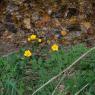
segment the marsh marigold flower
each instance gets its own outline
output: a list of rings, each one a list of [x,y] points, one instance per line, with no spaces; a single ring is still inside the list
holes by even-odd
[[[32,52],[29,50],[25,50],[24,55],[25,57],[29,57],[32,56]]]
[[[37,39],[37,36],[33,34],[33,35],[30,36],[30,39],[33,40]]]
[[[30,41],[38,39],[37,38],[37,36],[33,34],[29,36],[27,40]]]
[[[59,47],[57,44],[53,44],[51,47],[51,50],[54,51],[58,51]]]

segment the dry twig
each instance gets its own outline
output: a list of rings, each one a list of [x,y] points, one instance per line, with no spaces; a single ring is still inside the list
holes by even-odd
[[[83,91],[89,84],[87,82],[87,84],[80,89],[80,90],[75,93],[75,95],[79,95],[79,93]]]
[[[75,65],[76,65],[77,61],[78,62],[83,58],[89,53],[95,49],[95,47],[94,47],[90,49],[76,60],[69,66],[61,72],[55,76],[45,83],[40,87],[36,90],[34,91],[32,95],[33,95],[37,93],[39,91],[51,82],[60,76],[64,73],[68,71],[70,69]]]

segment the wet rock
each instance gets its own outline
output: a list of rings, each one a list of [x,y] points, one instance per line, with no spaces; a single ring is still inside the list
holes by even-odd
[[[18,6],[13,3],[14,2],[10,2],[6,8],[6,11],[10,13],[11,13],[18,10]]]
[[[62,7],[55,12],[54,12],[51,14],[53,18],[54,17],[59,18],[63,18],[66,10],[67,8],[66,4],[65,6],[64,4]]]
[[[30,29],[31,29],[31,22],[30,18],[24,18],[23,22],[25,27],[25,28]]]
[[[73,16],[78,16],[79,12],[79,10],[75,8],[68,8],[66,15],[66,18],[71,18]]]
[[[6,22],[5,27],[9,32],[16,33],[17,32],[17,28],[16,28],[15,24],[11,23],[7,23]]]
[[[47,11],[47,12],[50,16],[52,13],[52,9],[49,8]]]
[[[7,13],[7,14],[4,21],[6,21],[4,23],[5,27],[9,32],[16,33],[17,31],[16,25],[13,23],[13,21],[11,13]]]
[[[67,30],[70,31],[81,31],[81,26],[77,24],[73,24],[68,26],[67,25]]]
[[[25,0],[12,0],[9,2],[13,2],[18,5],[22,4],[24,1]]]
[[[5,22],[7,22],[12,23],[13,21],[12,22],[12,17],[11,13],[7,13],[5,17]]]
[[[1,3],[5,0],[0,0],[0,4]]]
[[[5,31],[5,28],[3,24],[1,22],[0,24],[0,36],[2,36],[4,31]]]
[[[40,19],[39,13],[38,12],[34,12],[32,15],[32,19],[34,22]]]

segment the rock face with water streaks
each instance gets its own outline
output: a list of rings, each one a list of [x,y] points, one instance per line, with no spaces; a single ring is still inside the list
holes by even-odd
[[[23,46],[27,43],[26,38],[29,34],[35,33],[36,34],[40,37],[51,40],[51,43],[57,41],[54,39],[57,39],[60,44],[65,46],[76,44],[82,42],[88,43],[87,44],[87,46],[91,46],[94,45],[95,34],[94,30],[95,30],[95,6],[95,1],[87,0],[77,0],[79,1],[73,0],[56,0],[53,2],[51,2],[51,0],[10,0],[0,0],[0,55],[5,54],[8,52],[10,52],[15,50],[18,48]],[[64,37],[60,32],[64,30],[66,31],[66,35]],[[88,42],[89,38],[91,40]],[[90,45],[89,43],[90,41]]]

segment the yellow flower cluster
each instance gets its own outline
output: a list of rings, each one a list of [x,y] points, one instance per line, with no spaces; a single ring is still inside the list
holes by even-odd
[[[28,37],[28,41],[31,41],[38,40],[39,43],[42,42],[42,39],[36,37],[38,36],[33,34]],[[51,45],[51,50],[54,51],[58,51],[59,50],[59,46],[55,43],[56,44]],[[32,52],[29,50],[25,50],[24,55],[26,57],[31,57],[32,56]],[[66,34],[65,32],[64,34]]]
[[[39,43],[43,42],[42,41],[42,39],[38,38],[37,39],[37,35],[33,34],[29,36],[28,39],[29,43],[31,41],[38,40]]]
[[[37,39],[37,36],[33,34],[34,35],[30,35],[28,38],[28,41],[32,41]]]

